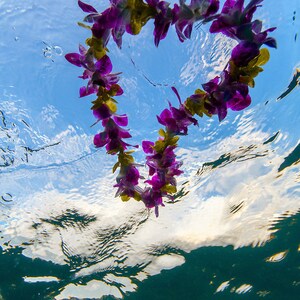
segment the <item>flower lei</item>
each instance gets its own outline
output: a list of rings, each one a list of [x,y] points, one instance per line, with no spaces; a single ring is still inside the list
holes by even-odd
[[[115,185],[117,189],[116,196],[120,196],[124,202],[132,198],[143,201],[147,208],[154,208],[158,217],[158,207],[163,205],[163,196],[173,200],[176,192],[176,177],[183,173],[180,169],[181,163],[177,160],[174,152],[180,135],[187,135],[189,125],[198,125],[195,115],[199,117],[217,115],[220,122],[226,117],[228,108],[234,111],[239,111],[249,106],[251,102],[248,87],[254,87],[254,78],[264,69],[260,68],[269,60],[269,51],[265,48],[260,49],[262,45],[276,48],[276,42],[274,38],[268,37],[268,33],[273,31],[275,27],[262,31],[262,20],[252,20],[254,12],[264,0],[251,0],[248,5],[244,7],[244,0],[226,0],[222,9],[219,14],[219,0],[194,0],[188,5],[182,0],[171,8],[169,2],[156,0],[110,0],[110,7],[100,13],[92,6],[79,0],[78,4],[81,9],[88,14],[83,21],[93,25],[78,24],[92,31],[92,37],[86,40],[88,50],[80,44],[78,53],[70,53],[65,56],[68,61],[76,66],[85,68],[81,78],[89,80],[87,85],[80,88],[80,98],[94,93],[98,96],[93,102],[92,110],[95,117],[103,125],[103,131],[94,136],[94,143],[96,147],[105,147],[108,154],[116,155],[118,160],[113,168],[113,172],[119,169]],[[181,42],[191,37],[193,26],[196,22],[208,23],[212,22],[209,31],[213,33],[221,33],[239,43],[233,48],[230,59],[221,74],[208,82],[202,85],[202,89],[198,89],[182,103],[176,88],[172,87],[179,101],[178,109],[169,104],[169,108],[163,110],[157,118],[159,123],[165,127],[159,130],[159,137],[155,142],[149,141],[142,141],[142,148],[146,155],[146,164],[149,170],[149,179],[144,181],[145,187],[140,186],[138,181],[142,178],[132,155],[133,150],[125,151],[128,147],[139,147],[128,144],[124,140],[131,137],[129,131],[125,128],[128,124],[127,114],[118,115],[116,97],[124,93],[118,82],[120,73],[112,73],[112,63],[107,54],[107,45],[111,36],[120,49],[122,44],[122,37],[125,32],[134,35],[138,35],[142,28],[150,19],[154,19],[154,42],[157,47],[160,41],[165,38],[171,25],[175,26],[176,32]]]

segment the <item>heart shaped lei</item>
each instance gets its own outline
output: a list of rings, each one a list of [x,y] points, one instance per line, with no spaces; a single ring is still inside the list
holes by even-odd
[[[254,78],[264,69],[260,68],[269,60],[269,51],[265,48],[260,49],[262,45],[276,48],[276,40],[267,34],[276,28],[272,28],[262,31],[262,20],[253,20],[253,14],[264,0],[252,0],[244,7],[244,0],[226,0],[219,14],[219,0],[194,0],[188,5],[182,0],[171,8],[170,3],[158,0],[110,0],[110,7],[100,13],[92,6],[79,0],[78,4],[81,9],[88,14],[83,21],[93,25],[78,24],[92,31],[92,37],[86,40],[88,50],[80,44],[78,53],[70,53],[65,56],[68,61],[76,66],[85,68],[81,78],[89,80],[87,85],[80,88],[80,98],[94,93],[98,97],[93,101],[92,111],[98,122],[100,120],[104,130],[94,136],[94,143],[96,147],[105,147],[108,154],[117,155],[117,161],[113,168],[113,172],[119,169],[115,185],[117,189],[116,196],[120,196],[124,202],[132,198],[143,201],[147,208],[154,208],[158,217],[158,207],[163,205],[163,196],[173,199],[176,192],[176,177],[183,173],[180,169],[181,163],[176,159],[175,150],[180,136],[188,134],[188,125],[198,125],[195,115],[199,117],[217,115],[220,122],[226,117],[228,108],[235,111],[239,111],[249,106],[251,102],[248,87],[254,87]],[[198,22],[205,23],[212,22],[209,31],[213,33],[220,33],[239,42],[231,51],[231,56],[226,66],[219,76],[202,85],[202,89],[198,89],[183,102],[176,89],[172,87],[179,100],[179,107],[173,107],[171,104],[157,116],[158,122],[165,127],[158,131],[159,137],[155,142],[149,141],[142,141],[142,148],[146,155],[146,164],[149,169],[149,179],[145,180],[143,188],[139,184],[141,177],[133,157],[133,150],[125,151],[130,147],[134,147],[123,140],[131,137],[129,131],[125,128],[128,124],[127,114],[117,115],[117,102],[114,98],[123,94],[122,88],[118,83],[120,73],[112,73],[112,63],[107,54],[107,45],[111,36],[120,49],[122,44],[122,37],[125,32],[136,36],[150,19],[154,19],[154,42],[157,47],[160,41],[165,38],[171,25],[175,26],[176,32],[180,41],[190,38],[194,24]]]

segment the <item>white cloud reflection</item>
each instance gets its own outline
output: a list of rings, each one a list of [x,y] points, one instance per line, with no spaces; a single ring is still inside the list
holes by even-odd
[[[95,167],[99,162],[99,155],[93,155],[73,164],[30,174],[25,172],[12,174],[10,179],[11,183],[18,182],[18,186],[26,192],[20,192],[6,213],[9,217],[2,222],[4,241],[9,241],[10,246],[24,246],[23,255],[34,258],[39,258],[59,264],[68,264],[73,270],[75,278],[86,278],[90,275],[103,273],[103,281],[93,280],[86,282],[84,287],[69,283],[57,298],[71,297],[100,297],[99,295],[113,295],[117,298],[123,297],[116,285],[124,292],[133,290],[137,287],[127,276],[116,276],[113,271],[117,268],[123,270],[137,268],[135,279],[142,280],[158,273],[164,269],[171,269],[184,263],[184,257],[175,253],[159,253],[164,249],[179,249],[186,252],[205,246],[224,246],[231,245],[236,248],[248,245],[261,245],[269,239],[273,231],[272,226],[275,219],[286,212],[293,213],[299,209],[299,188],[295,183],[298,166],[285,170],[278,177],[278,167],[291,150],[280,147],[286,133],[271,144],[262,144],[269,138],[268,134],[254,129],[255,125],[250,122],[245,127],[245,119],[241,118],[237,132],[220,141],[217,145],[206,150],[196,150],[182,149],[177,153],[184,162],[185,172],[179,183],[189,182],[183,185],[188,194],[175,204],[167,203],[165,208],[160,208],[160,218],[155,218],[153,212],[149,215],[141,203],[131,201],[124,203],[113,197],[115,191],[111,188],[114,182],[114,176],[110,173],[111,162]],[[202,169],[203,164],[218,160],[224,152],[229,155],[228,161],[219,161],[219,166]],[[30,191],[23,187],[25,180],[36,183],[40,187]],[[59,184],[65,177],[66,181],[64,188]]]
[[[206,82],[221,74],[227,63],[232,49],[236,44],[236,42],[220,34],[212,35],[209,33],[207,28],[204,30],[200,27],[194,31],[193,42],[187,50],[189,55],[188,60],[181,69],[180,78],[181,83],[186,86],[195,82],[195,78],[199,82]]]

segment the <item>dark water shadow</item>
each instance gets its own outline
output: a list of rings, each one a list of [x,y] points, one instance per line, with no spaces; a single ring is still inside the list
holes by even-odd
[[[283,170],[299,163],[300,161],[300,144],[298,144],[292,151],[289,155],[284,158],[284,160],[280,166],[279,165],[278,172],[282,172]]]
[[[299,251],[300,213],[296,215],[285,219],[274,225],[274,228],[278,229],[271,240],[262,247],[245,247],[234,250],[232,246],[222,247],[205,247],[195,250],[188,254],[181,253],[185,258],[186,262],[181,266],[169,271],[163,271],[158,275],[150,277],[144,282],[140,283],[136,293],[133,293],[124,298],[129,300],[138,299],[153,299],[157,300],[162,299],[171,299],[175,300],[184,299],[258,299],[262,298],[267,299],[289,299],[294,300],[299,299],[300,288],[299,273]],[[287,251],[284,259],[272,262],[269,258],[282,251]],[[228,287],[222,291],[216,292],[219,286],[228,280]]]
[[[133,278],[137,270],[117,270],[134,282],[138,287],[137,291],[124,295],[125,299],[149,299],[153,300],[164,299],[236,299],[240,298],[247,299],[258,299],[262,297],[266,299],[297,299],[300,291],[299,270],[299,249],[300,213],[290,217],[284,216],[274,221],[271,229],[277,229],[271,240],[261,247],[245,247],[234,250],[232,246],[222,247],[203,247],[188,253],[174,249],[156,249],[157,256],[172,252],[184,256],[185,264],[168,271],[164,271],[141,282]],[[70,266],[66,265],[59,265],[39,259],[33,259],[26,257],[21,252],[25,249],[21,247],[12,247],[5,250],[0,249],[0,298],[5,300],[32,299],[54,299],[67,284],[72,283],[85,284],[75,278]],[[51,276],[57,278],[58,281],[29,283],[24,280],[27,276]],[[100,274],[94,273],[84,280],[100,279]],[[228,286],[222,291],[216,292],[219,286],[228,280]],[[287,253],[280,259],[269,259],[281,252]],[[115,299],[112,295],[100,299]]]
[[[261,144],[252,144],[248,146],[241,146],[237,149],[231,152],[223,154],[217,159],[209,162],[205,162],[197,172],[196,175],[203,176],[209,173],[215,169],[224,167],[234,162],[242,162],[262,157],[268,156],[271,151],[267,148],[265,146],[275,141],[279,134],[279,130],[267,140]]]
[[[287,88],[277,99],[278,102],[290,94],[296,87],[300,85],[300,68],[296,68],[295,72],[292,79]]]
[[[63,266],[39,259],[32,259],[22,255],[23,247],[13,247],[4,251],[0,248],[0,299],[10,300],[27,299],[53,299],[53,293],[57,291],[61,287],[65,285],[66,281],[70,281],[70,271],[68,266]],[[24,281],[25,276],[53,276],[62,280],[59,282],[45,282],[29,283]]]

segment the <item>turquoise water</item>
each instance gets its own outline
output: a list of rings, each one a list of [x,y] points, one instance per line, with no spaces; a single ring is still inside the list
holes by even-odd
[[[251,91],[252,105],[243,112],[231,112],[220,125],[216,119],[200,121],[200,127],[191,129],[189,136],[181,139],[178,155],[183,162],[184,173],[179,180],[181,195],[174,203],[167,202],[158,219],[140,203],[132,201],[125,203],[114,197],[114,175],[110,172],[115,160],[106,157],[104,151],[94,149],[92,139],[97,130],[91,113],[89,99],[78,99],[78,90],[82,83],[77,77],[81,71],[64,61],[64,54],[75,51],[79,42],[83,43],[89,33],[75,24],[84,18],[75,1],[17,0],[12,2],[0,0],[1,31],[0,52],[0,251],[0,299],[237,299],[297,299],[300,292],[299,257],[300,246],[299,235],[300,210],[299,167],[300,155],[299,136],[299,78],[300,56],[299,27],[300,2],[296,0],[286,2],[266,0],[256,16],[263,20],[266,27],[278,26],[273,35],[277,40],[278,50],[271,50],[271,58]],[[175,105],[177,101],[169,87],[175,85],[183,98],[221,71],[234,44],[222,37],[209,35],[207,27],[202,26],[195,30],[191,40],[180,45],[173,30],[157,50],[152,44],[152,27],[150,23],[138,37],[126,36],[122,51],[111,45],[111,56],[114,62],[114,70],[123,72],[124,97],[120,101],[120,111],[128,113],[134,144],[144,139],[155,139],[159,127],[154,116],[167,106],[167,99]],[[91,1],[99,10],[106,5],[106,1]],[[139,151],[135,157],[142,165],[145,159]]]

